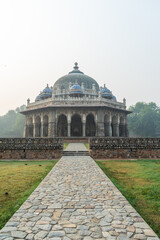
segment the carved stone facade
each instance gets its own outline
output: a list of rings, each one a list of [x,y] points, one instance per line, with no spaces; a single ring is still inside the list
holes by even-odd
[[[75,65],[74,70],[67,75],[57,80],[53,87],[49,88],[48,86],[37,96],[36,100],[32,104],[28,99],[28,104],[26,109],[23,113],[26,117],[24,131],[24,137],[90,137],[97,136],[100,137],[128,137],[128,133],[127,116],[130,112],[126,110],[126,103],[125,98],[122,103],[117,101],[115,97],[110,90],[105,87],[99,88],[98,82],[79,71],[78,69],[77,62]]]

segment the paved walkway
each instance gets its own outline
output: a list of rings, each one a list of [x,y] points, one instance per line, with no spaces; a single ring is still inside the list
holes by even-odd
[[[42,239],[49,240],[67,240],[71,239],[76,240],[93,240],[105,239],[112,240],[142,239],[151,240],[157,240],[159,239],[150,228],[117,189],[96,164],[92,158],[88,156],[63,156],[60,160],[47,176],[30,196],[28,199],[14,215],[0,232],[0,240],[26,239],[31,240],[33,239],[38,240]]]
[[[76,144],[74,143],[70,143],[64,151],[86,151],[84,152],[88,151],[84,144],[82,143],[76,143]]]

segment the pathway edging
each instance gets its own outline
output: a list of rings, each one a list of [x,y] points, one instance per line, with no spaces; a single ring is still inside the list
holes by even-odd
[[[48,240],[83,240],[93,240],[105,239],[112,240],[127,240],[131,239],[136,240],[157,240],[159,239],[153,231],[130,204],[98,166],[90,156],[63,156],[46,177],[35,190],[15,214],[11,218],[0,232],[0,240],[12,240],[17,239],[39,240],[43,239]],[[80,151],[82,145],[78,145]],[[72,147],[77,147],[77,145],[72,145]]]

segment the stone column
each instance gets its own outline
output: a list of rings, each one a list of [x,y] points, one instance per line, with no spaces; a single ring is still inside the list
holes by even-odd
[[[72,136],[71,135],[71,124],[72,123],[68,122],[68,137]]]
[[[127,115],[124,122],[124,135],[125,137],[129,137],[129,133],[128,126]]]
[[[115,137],[119,137],[119,123],[116,123],[115,126]]]
[[[34,139],[36,135],[36,127],[35,120],[35,116],[33,116],[33,135]]]
[[[96,131],[95,136],[98,136],[98,123],[97,125],[98,118],[96,113],[95,118],[95,123]]]
[[[105,136],[104,129],[104,116],[103,109],[102,111],[101,109],[97,111],[97,136],[100,137],[104,137]]]
[[[102,137],[104,137],[105,136],[104,131],[104,122],[97,122],[97,136]]]
[[[112,136],[112,132],[111,121],[107,123],[107,128],[108,136],[111,137]]]
[[[48,117],[48,137],[56,137],[57,136],[56,133],[56,110],[51,110],[53,111],[49,112]]]
[[[24,138],[27,137],[27,121],[25,116],[25,120],[24,127],[23,136]]]
[[[115,125],[115,133],[116,137],[119,137],[119,130],[120,118],[118,113],[117,120],[117,121]]]
[[[87,136],[86,135],[86,123],[83,123],[83,127],[82,125],[83,129],[83,137]]]
[[[40,136],[43,137],[43,114],[41,114],[41,131]]]
[[[23,137],[26,138],[24,137],[28,137],[28,127],[25,123],[24,128]]]
[[[67,136],[70,137],[71,135],[71,117],[70,112],[67,116],[67,125],[68,123],[67,128],[68,128],[67,132]]]
[[[85,137],[86,135],[86,117],[84,113],[82,119],[82,125],[83,123],[82,128],[82,136]]]

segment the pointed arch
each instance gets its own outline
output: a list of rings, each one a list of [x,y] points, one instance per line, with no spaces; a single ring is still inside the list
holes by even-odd
[[[87,115],[86,120],[86,136],[95,136],[96,134],[96,126],[94,118],[94,115],[91,113]]]
[[[26,137],[33,137],[33,118],[31,117],[30,116],[27,120],[26,133]]]
[[[43,137],[48,137],[48,115],[45,115],[43,118]]]
[[[40,116],[37,116],[35,119],[35,137],[40,137],[41,135],[41,120]]]
[[[104,117],[104,136],[108,136],[112,135],[110,128],[111,128],[110,117],[107,113]]]
[[[71,119],[71,136],[82,136],[82,123],[81,116],[78,114],[74,114]]]
[[[112,131],[112,135],[113,137],[117,137],[117,123],[118,121],[117,116],[114,115],[112,118],[112,125],[111,123]]]
[[[58,117],[57,130],[57,136],[60,137],[66,137],[67,135],[67,128],[68,130],[67,125],[67,117],[63,114],[62,114]]]
[[[120,137],[124,137],[125,135],[125,121],[124,117],[121,116],[120,118],[119,131],[119,135]]]

